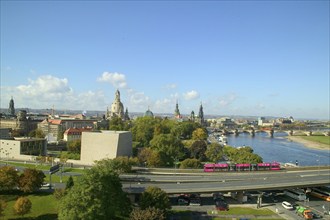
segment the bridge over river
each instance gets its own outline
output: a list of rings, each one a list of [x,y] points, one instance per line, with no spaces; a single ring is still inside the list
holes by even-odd
[[[286,133],[290,136],[299,135],[314,136],[312,135],[318,134],[316,135],[330,136],[330,131],[310,130],[285,130],[267,129],[260,129],[262,130],[252,128],[250,129],[243,129],[225,130],[221,131],[222,134],[233,134],[238,135],[241,133],[248,133],[253,136],[257,133],[261,132],[265,132],[266,133],[271,137],[273,137],[275,132]]]

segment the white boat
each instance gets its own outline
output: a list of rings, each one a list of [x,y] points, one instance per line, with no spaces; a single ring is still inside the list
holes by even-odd
[[[227,137],[225,135],[221,135],[219,138],[219,142],[223,144],[227,144]]]

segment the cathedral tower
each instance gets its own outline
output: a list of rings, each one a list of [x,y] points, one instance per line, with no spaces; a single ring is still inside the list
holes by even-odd
[[[112,104],[110,110],[108,106],[108,108],[106,114],[106,118],[109,119],[113,118],[114,117],[118,117],[122,119],[124,119],[125,116],[124,111],[124,107],[120,99],[120,93],[118,89],[117,88],[115,95],[115,99]]]

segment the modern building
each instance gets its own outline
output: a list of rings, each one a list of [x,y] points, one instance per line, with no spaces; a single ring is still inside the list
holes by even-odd
[[[81,153],[81,159],[80,164],[91,165],[97,160],[100,160],[108,158],[111,159],[115,158],[119,156],[128,156],[128,157],[132,156],[132,136],[131,132],[125,131],[99,131],[95,132],[82,132]]]
[[[16,138],[14,139],[0,139],[0,159],[3,160],[15,159],[16,160],[34,160],[38,156],[44,156],[46,155],[47,145],[47,140],[42,138]]]

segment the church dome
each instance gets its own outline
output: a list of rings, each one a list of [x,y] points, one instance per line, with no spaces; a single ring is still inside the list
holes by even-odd
[[[154,117],[152,110],[151,112],[150,109],[149,109],[145,112],[144,116],[147,117]]]

